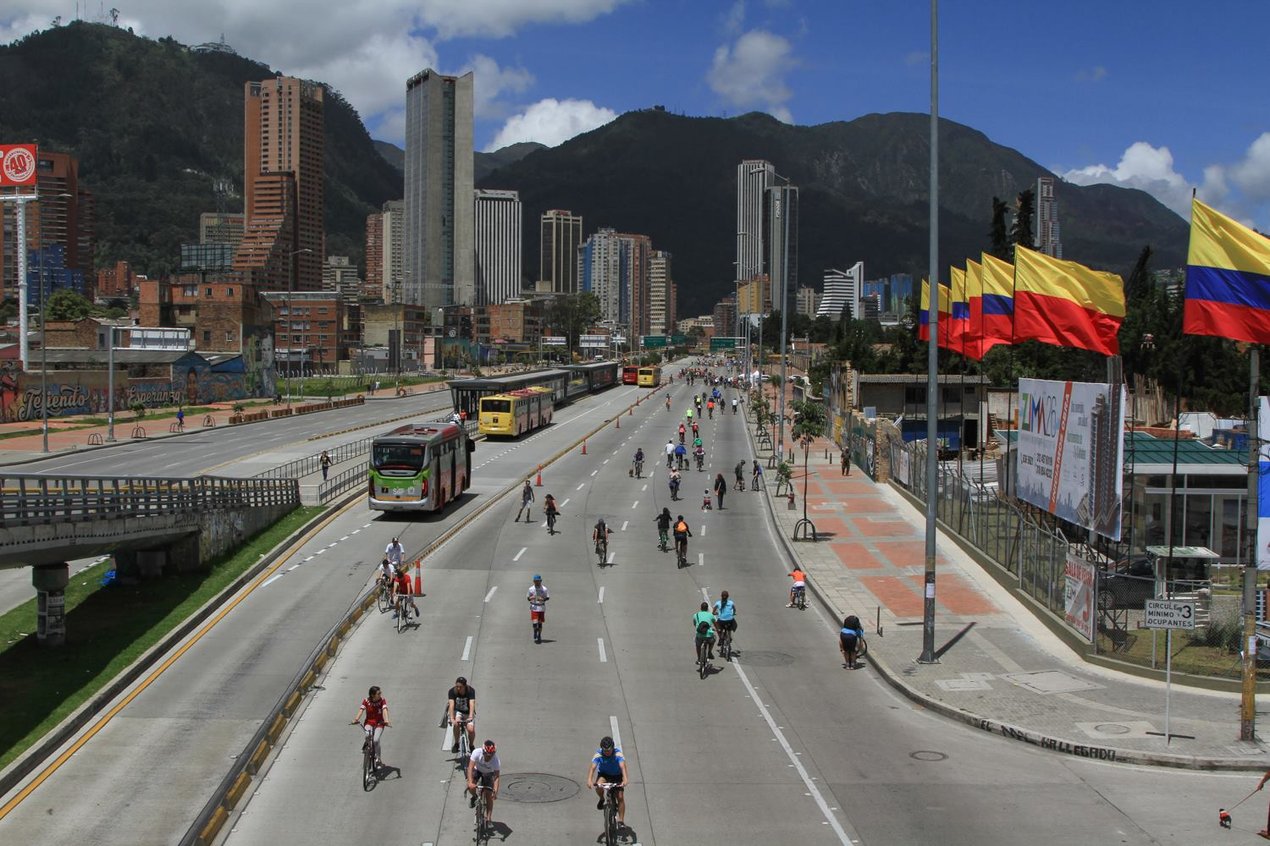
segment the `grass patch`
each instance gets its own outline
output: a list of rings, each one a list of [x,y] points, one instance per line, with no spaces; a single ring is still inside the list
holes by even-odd
[[[72,576],[66,591],[66,644],[59,648],[40,648],[36,638],[36,602],[34,598],[0,617],[0,701],[4,703],[5,719],[0,722],[0,769],[7,766],[198,609],[256,563],[267,552],[322,511],[322,507],[300,507],[256,535],[233,554],[215,562],[209,572],[168,575],[132,586],[100,584],[112,563],[108,560]]]
[[[1197,675],[1238,680],[1242,675],[1242,662],[1239,654],[1229,648],[1228,626],[1215,622],[1211,631],[1199,633],[1193,638],[1189,632],[1175,631],[1172,640],[1172,667],[1175,671]],[[1152,656],[1153,631],[1148,629],[1135,629],[1128,632],[1128,646],[1124,651],[1110,652],[1110,640],[1100,635],[1100,647],[1108,657],[1150,667]],[[1166,665],[1166,634],[1161,630],[1155,640],[1156,669],[1163,671]],[[1257,681],[1270,681],[1270,669],[1259,662],[1257,670]],[[1242,630],[1242,621],[1236,621],[1234,628],[1234,642],[1238,645]]]

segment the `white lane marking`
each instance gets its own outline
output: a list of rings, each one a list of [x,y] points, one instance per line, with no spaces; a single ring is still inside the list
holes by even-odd
[[[598,591],[598,595],[597,604],[602,604],[604,600],[605,587],[601,586]]]
[[[620,447],[618,450],[614,450],[613,455],[617,455],[619,453],[620,449]]]
[[[452,747],[453,741],[453,729],[448,723],[448,702],[447,704],[447,725],[441,731],[442,738],[441,751],[445,752],[449,752]]]
[[[354,535],[360,532],[362,530],[360,529],[355,529],[350,532],[350,535]]]
[[[621,531],[625,531],[626,530],[629,523],[629,521],[623,521],[623,522],[620,529]]]
[[[473,642],[473,636],[468,636],[466,639],[464,648],[461,657],[460,661],[468,661],[470,657],[470,653]]]
[[[285,574],[276,574],[265,581],[261,584],[261,588],[269,586],[268,585],[282,577]]]
[[[324,552],[329,548],[323,548],[318,550],[317,550],[314,555],[319,555],[324,554]]]
[[[601,463],[603,464],[607,464],[612,459],[606,459]]]
[[[496,585],[491,587],[487,594],[485,595],[484,600],[485,603],[489,603],[496,590],[497,592],[498,586]]]
[[[632,510],[638,507],[639,501],[640,500],[635,500],[632,506]]]
[[[609,552],[607,560],[607,564],[613,564],[615,557],[615,552]]]
[[[345,541],[349,539],[350,535],[345,535],[338,540],[341,541]]]
[[[568,504],[571,498],[567,498],[560,503],[560,507],[562,507]]]
[[[618,722],[616,716],[610,714],[610,736],[612,737],[617,748],[622,748],[620,733],[618,727]]]
[[[288,568],[287,567],[287,572],[290,572],[296,569],[301,565],[297,563]]]
[[[708,527],[703,523],[701,527],[701,536],[704,537],[706,533],[706,531]]]
[[[833,830],[843,846],[849,846],[853,843],[831,811],[826,801],[793,750],[780,728],[777,726],[766,705],[761,702],[754,687],[740,665],[739,659],[734,655],[732,663],[754,702],[759,708],[764,719],[780,744],[791,762],[790,766],[796,769],[808,789],[813,796],[827,823]]]
[[[607,657],[603,638],[597,638],[597,642],[600,660],[601,663],[607,663]]]
[[[364,524],[362,528],[367,528],[371,527],[372,524],[370,523],[366,523],[368,524]]]
[[[642,492],[647,490],[648,486],[647,484],[646,484],[642,486],[641,491]]]
[[[701,587],[701,591],[704,601],[708,602],[710,597],[709,596],[707,587]]]
[[[578,490],[578,491],[582,490],[585,485],[585,481],[584,483],[579,484],[577,488],[574,490]]]
[[[513,558],[512,561],[515,562],[519,561],[523,554],[527,551],[527,547],[522,547],[518,552]]]
[[[704,566],[704,553],[698,552],[698,566]]]
[[[312,560],[316,557],[315,555],[311,555],[304,559],[304,563]]]

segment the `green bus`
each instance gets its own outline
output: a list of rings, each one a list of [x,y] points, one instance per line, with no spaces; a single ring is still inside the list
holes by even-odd
[[[443,421],[404,425],[372,440],[369,474],[369,506],[371,510],[400,512],[439,511],[462,494],[471,485],[471,454],[475,446],[462,425]]]

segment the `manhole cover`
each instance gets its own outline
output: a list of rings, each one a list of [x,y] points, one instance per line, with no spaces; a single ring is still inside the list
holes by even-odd
[[[1075,677],[1060,671],[1039,671],[1033,672],[1008,674],[1003,677],[1014,683],[1041,694],[1066,693],[1089,690],[1098,689],[1102,686]]]
[[[761,667],[766,667],[792,665],[796,660],[794,656],[789,654],[775,651],[743,650],[737,649],[738,660],[746,665]]]
[[[513,801],[531,803],[550,803],[570,798],[578,793],[580,789],[579,784],[567,778],[543,773],[504,774],[501,779],[500,797]]]
[[[936,751],[924,750],[921,750],[910,753],[910,757],[916,760],[930,762],[939,762],[947,759],[947,754]]]
[[[1100,733],[1104,734],[1121,735],[1130,733],[1131,729],[1127,726],[1119,724],[1104,724],[1095,725],[1094,730]]]

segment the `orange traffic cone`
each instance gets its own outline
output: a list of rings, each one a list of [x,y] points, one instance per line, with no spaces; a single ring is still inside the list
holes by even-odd
[[[421,574],[421,560],[416,558],[415,565],[415,570],[413,588],[414,595],[419,596],[423,596]]]
[[[587,452],[587,448],[586,441],[585,438],[582,445],[582,449],[581,454],[586,456]]]
[[[543,483],[542,482],[542,478],[541,471],[542,467],[540,464],[538,467],[535,485],[541,487]]]

